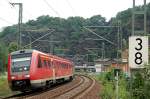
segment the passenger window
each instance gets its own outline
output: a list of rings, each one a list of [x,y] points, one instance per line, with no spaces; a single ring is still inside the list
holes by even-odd
[[[53,61],[52,63],[55,68],[55,62]]]
[[[64,69],[65,68],[65,64],[63,64]]]
[[[44,62],[44,66],[47,67],[47,63],[45,59]]]
[[[62,64],[62,68],[66,68],[65,64],[63,62]]]
[[[53,66],[53,61],[51,61],[51,66]]]
[[[61,67],[64,68],[63,64],[61,62]]]
[[[57,62],[57,65],[59,69],[60,67],[59,62]]]
[[[67,63],[67,69],[69,69],[69,65]]]
[[[41,59],[39,55],[38,60],[38,68],[41,68],[42,66]]]
[[[56,66],[58,70],[58,62],[56,60]]]
[[[59,68],[61,68],[61,63],[59,61]]]
[[[49,60],[48,62],[48,66],[51,67],[51,64]]]

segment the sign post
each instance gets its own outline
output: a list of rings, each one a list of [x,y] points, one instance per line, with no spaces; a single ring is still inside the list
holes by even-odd
[[[145,35],[147,35],[146,28],[146,0],[142,0],[144,1],[144,5],[142,9],[144,10],[135,11],[137,10],[135,4],[135,0],[133,0],[132,18],[132,35],[133,36],[129,37],[129,56],[128,61],[129,59],[130,75],[131,79],[130,80],[130,97],[131,95],[130,99],[132,99],[132,82],[133,76],[135,71],[142,71],[140,70],[144,68],[145,67],[143,66],[148,64],[148,36]],[[144,22],[143,20],[144,25],[142,29],[142,25],[140,30],[135,27],[136,26],[135,17],[137,15],[143,15],[144,17]]]

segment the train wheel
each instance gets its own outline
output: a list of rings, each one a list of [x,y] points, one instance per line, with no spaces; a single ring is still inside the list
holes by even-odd
[[[50,88],[51,86],[51,82],[50,81],[46,81],[46,88]]]
[[[73,79],[73,77],[71,75],[69,78],[69,81],[72,81]]]

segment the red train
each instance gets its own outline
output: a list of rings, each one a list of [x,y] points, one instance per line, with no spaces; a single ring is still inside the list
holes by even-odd
[[[27,50],[21,50],[13,52],[10,55],[9,53],[8,62],[8,80],[10,88],[15,91],[23,91],[30,90],[41,87],[49,86],[54,83],[56,83],[60,81],[68,80],[72,80],[73,78],[73,73],[74,67],[72,62],[68,60],[52,55],[46,54],[36,50],[25,49]]]

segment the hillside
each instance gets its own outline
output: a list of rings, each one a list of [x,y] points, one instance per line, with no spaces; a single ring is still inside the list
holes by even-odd
[[[93,61],[94,58],[102,57],[102,44],[103,40],[97,40],[102,38],[100,38],[85,29],[84,26],[107,26],[112,25],[117,26],[119,21],[121,25],[120,33],[122,34],[122,43],[123,49],[127,48],[128,46],[127,41],[128,43],[128,38],[131,34],[131,22],[132,8],[127,9],[127,10],[119,12],[116,17],[112,18],[109,22],[106,22],[105,18],[100,15],[96,15],[86,19],[81,17],[70,17],[67,19],[65,19],[57,17],[52,17],[47,15],[38,17],[36,20],[31,20],[25,23],[23,23],[22,28],[22,46],[26,46],[25,45],[30,43],[30,41],[32,42],[38,38],[41,37],[47,33],[49,33],[47,31],[41,32],[42,31],[38,32],[35,31],[41,29],[43,30],[52,29],[56,30],[50,35],[48,35],[40,40],[32,44],[32,48],[46,52],[52,52],[52,47],[53,49],[53,53],[57,55],[64,55],[68,57],[70,56],[81,55],[85,55],[84,58],[85,61]],[[6,27],[1,33],[0,31],[0,44],[1,42],[0,51],[0,55],[5,54],[4,56],[7,56],[7,53],[16,50],[17,46],[17,25],[13,25],[13,26]],[[90,28],[91,30],[95,32],[99,35],[116,44],[117,44],[117,28]],[[105,57],[110,58],[115,58],[116,54],[117,46],[115,46],[105,41]],[[147,7],[147,32],[150,33],[150,4],[148,4]],[[137,27],[142,27],[141,23],[143,19],[141,17],[137,17],[138,21],[136,24]],[[0,57],[0,63],[0,64],[5,62],[6,58],[2,57]],[[100,48],[97,50],[90,50],[90,48]],[[137,9],[142,9],[142,7],[137,7]],[[30,30],[31,32],[26,32]],[[7,51],[6,50],[7,48],[9,50]],[[29,48],[29,46],[26,47]],[[53,48],[52,46],[53,43]],[[89,54],[88,56],[86,55]]]

